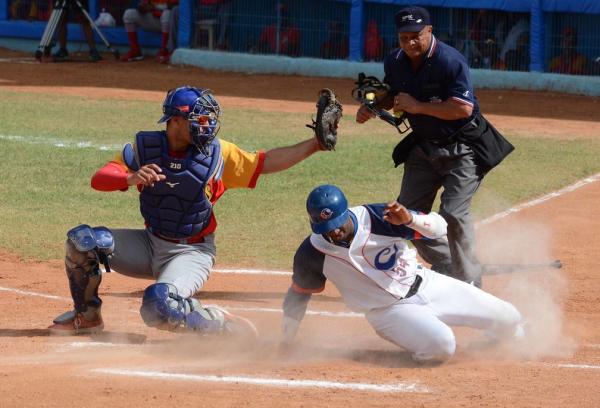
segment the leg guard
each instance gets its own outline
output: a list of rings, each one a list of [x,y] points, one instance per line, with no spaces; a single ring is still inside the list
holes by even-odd
[[[114,248],[114,243],[110,231],[103,227],[92,228],[87,225],[81,225],[69,231],[67,235],[65,264],[71,292],[76,312],[86,314],[90,307],[94,313],[100,308],[102,302],[98,295],[98,290],[101,280],[99,265],[101,260],[107,265],[107,260]]]
[[[257,338],[258,332],[251,322],[240,317],[234,316],[223,310],[214,306],[203,308],[196,299],[190,298],[185,299],[178,295],[177,288],[172,285],[164,283],[157,283],[150,286],[145,290],[140,311],[143,320],[148,326],[166,330],[175,330],[179,328],[184,328],[188,330],[198,331],[203,334],[219,334],[223,333],[247,336]]]
[[[140,311],[143,321],[149,326],[167,330],[173,330],[183,327],[193,330],[199,330],[207,332],[219,332],[223,326],[223,322],[213,316],[204,309],[196,299],[190,298],[185,299],[178,295],[176,286],[164,283],[156,283],[146,288],[144,294]]]

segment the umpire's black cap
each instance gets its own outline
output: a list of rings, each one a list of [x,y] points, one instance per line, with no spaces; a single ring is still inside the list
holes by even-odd
[[[419,32],[426,26],[431,24],[430,16],[427,10],[421,7],[415,6],[410,6],[402,9],[395,14],[395,21],[398,32]]]

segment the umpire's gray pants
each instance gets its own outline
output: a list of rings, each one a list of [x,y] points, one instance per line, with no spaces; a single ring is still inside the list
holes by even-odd
[[[137,278],[155,279],[157,283],[168,283],[177,288],[178,294],[184,298],[189,298],[200,290],[209,277],[214,261],[216,252],[213,234],[207,235],[204,243],[190,244],[180,244],[169,242],[155,236],[146,230],[132,229],[112,229],[115,243],[115,249],[109,265],[118,273]]]
[[[481,267],[475,255],[474,228],[470,212],[472,198],[479,187],[483,176],[474,161],[474,156],[469,146],[458,143],[442,148],[434,148],[430,155],[426,155],[420,147],[413,148],[404,166],[404,173],[398,201],[407,208],[427,213],[431,211],[438,190],[443,187],[439,214],[444,217],[448,224],[447,239],[423,240],[415,240],[413,243],[424,260],[432,265],[432,269],[465,281],[479,280],[481,275]]]

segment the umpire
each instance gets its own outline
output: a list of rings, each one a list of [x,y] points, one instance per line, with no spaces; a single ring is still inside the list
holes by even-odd
[[[396,166],[404,162],[404,173],[398,201],[406,207],[429,213],[439,189],[443,187],[439,212],[448,222],[447,239],[423,240],[414,242],[421,257],[432,265],[432,269],[481,287],[481,266],[475,255],[473,223],[470,212],[471,201],[485,174],[514,149],[481,115],[474,93],[467,61],[457,50],[440,41],[433,35],[429,12],[423,8],[411,6],[402,9],[394,16],[398,33],[399,47],[391,52],[384,61],[385,81],[392,90],[378,107],[404,113],[413,131],[394,148],[393,158]],[[361,124],[375,116],[367,107],[362,106],[357,112],[356,121]]]

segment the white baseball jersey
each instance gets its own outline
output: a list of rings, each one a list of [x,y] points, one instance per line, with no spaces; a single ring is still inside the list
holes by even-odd
[[[322,261],[322,267],[311,267],[295,268],[293,280],[295,290],[306,293],[321,290],[327,278],[331,280],[339,290],[346,304],[351,310],[362,312],[390,305],[405,297],[413,285],[421,267],[417,262],[415,249],[409,247],[407,240],[418,239],[423,237],[438,238],[445,235],[447,225],[444,219],[436,213],[425,214],[413,214],[413,222],[409,225],[394,226],[383,219],[384,204],[371,204],[348,209],[356,227],[354,237],[348,248],[328,242],[322,235],[314,234],[310,236],[310,245],[322,255],[309,254],[305,251],[299,251],[298,256],[306,255],[306,259],[296,259],[296,263],[301,262],[313,263]]]

